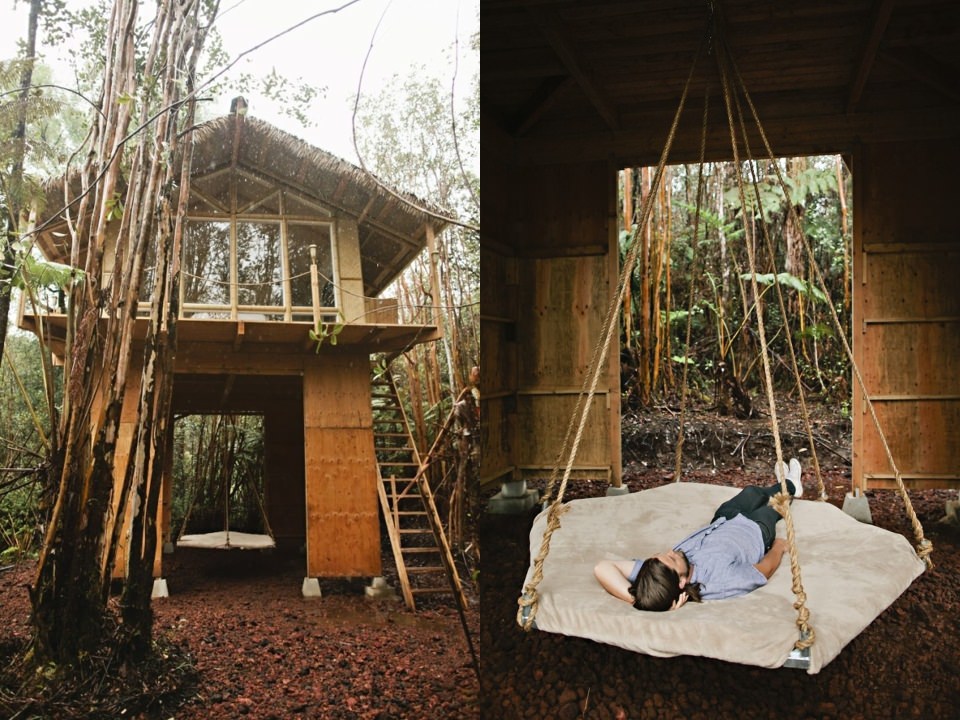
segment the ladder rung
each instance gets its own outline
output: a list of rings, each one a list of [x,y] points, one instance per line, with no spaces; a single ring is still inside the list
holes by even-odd
[[[432,528],[402,528],[398,530],[400,534],[410,535],[425,534],[432,534]]]
[[[407,567],[406,570],[408,574],[422,574],[434,572],[445,572],[445,568],[442,566],[424,566],[422,567]]]
[[[439,548],[435,547],[430,548],[428,547],[414,547],[412,548],[401,548],[401,552],[406,553],[415,554],[438,553],[440,552]]]

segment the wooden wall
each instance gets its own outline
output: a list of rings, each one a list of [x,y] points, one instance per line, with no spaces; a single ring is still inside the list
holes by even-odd
[[[304,399],[304,444],[306,480],[307,575],[311,577],[332,576],[377,576],[381,574],[377,472],[372,435],[372,414],[370,394],[370,364],[368,354],[319,356],[305,368],[303,377]]]
[[[911,142],[867,144],[854,157],[855,204],[853,341],[855,357],[890,449],[908,487],[960,487],[960,348],[960,236],[956,230],[954,178],[960,157],[957,144]],[[880,437],[869,414],[863,394],[855,384],[853,396],[853,484],[861,489],[893,487],[895,478]]]
[[[514,441],[517,424],[517,357],[518,353],[517,330],[517,286],[516,261],[493,242],[482,242],[481,247],[481,387],[481,443],[482,451],[481,486],[511,478],[516,472],[516,461],[514,457]]]
[[[304,440],[303,407],[301,403],[278,405],[268,408],[264,415],[265,435],[265,505],[270,523],[278,548],[300,547],[306,540]]]
[[[481,264],[483,425],[481,478],[487,482],[512,477],[545,477],[554,465],[594,350],[601,338],[603,317],[618,275],[615,209],[615,170],[608,162],[518,169],[500,161],[498,154],[489,168],[484,160],[493,191],[485,196]],[[576,475],[619,483],[621,475],[618,343],[615,339],[591,409],[588,425],[574,466]]]

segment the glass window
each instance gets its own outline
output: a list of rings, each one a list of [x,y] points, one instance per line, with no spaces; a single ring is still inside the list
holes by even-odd
[[[290,273],[291,277],[292,306],[312,306],[310,270],[310,245],[317,245],[317,260],[320,288],[320,306],[330,308],[337,307],[333,266],[330,225],[320,224],[288,223],[287,232]]]
[[[238,304],[242,306],[283,306],[282,281],[283,277],[279,223],[267,223],[237,222],[237,254]]]
[[[183,274],[184,302],[214,305],[230,305],[229,285],[230,281],[230,222],[209,222],[195,221],[187,223],[184,241],[183,258]]]

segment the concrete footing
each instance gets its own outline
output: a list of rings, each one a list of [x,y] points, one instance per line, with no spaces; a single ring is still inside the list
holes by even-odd
[[[487,511],[492,514],[522,514],[536,505],[539,500],[539,490],[527,488],[526,480],[516,480],[502,483],[500,492],[493,496],[488,503]]]
[[[606,496],[617,496],[626,495],[630,493],[629,487],[625,485],[618,486],[609,486],[606,490]]]
[[[169,593],[167,583],[164,578],[156,578],[155,577],[151,594],[151,599],[169,597]]]
[[[318,598],[322,597],[321,589],[320,588],[318,578],[305,577],[302,584],[302,596],[306,598]]]
[[[845,497],[842,509],[847,514],[859,521],[868,524],[873,524],[867,497],[858,491],[856,493],[848,492]]]
[[[393,587],[389,585],[384,577],[378,576],[372,578],[371,584],[365,588],[365,593],[366,597],[377,599],[388,599],[396,597],[396,593]]]
[[[945,516],[939,520],[939,524],[950,525],[955,527],[960,526],[960,500],[953,501],[947,501],[945,505]]]

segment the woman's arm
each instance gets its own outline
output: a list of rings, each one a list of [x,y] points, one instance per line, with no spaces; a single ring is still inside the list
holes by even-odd
[[[776,538],[773,542],[770,549],[759,563],[753,566],[764,575],[768,579],[771,577],[779,566],[783,555],[788,548],[786,540],[782,538]]]
[[[628,577],[635,563],[631,560],[622,560],[616,561],[604,560],[597,563],[594,569],[594,573],[596,578],[608,593],[621,600],[633,604],[634,598],[630,593],[630,584]]]

